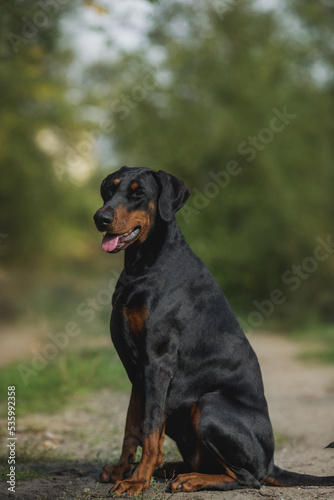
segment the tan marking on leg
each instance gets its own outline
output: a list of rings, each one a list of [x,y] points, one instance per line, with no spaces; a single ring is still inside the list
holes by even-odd
[[[232,478],[223,474],[219,475],[215,474],[205,474],[193,472],[188,474],[182,474],[177,477],[176,480],[171,483],[170,487],[172,492],[181,491],[188,492],[192,492],[200,490],[204,490],[218,485],[227,484],[232,484],[237,482]]]
[[[281,484],[276,480],[275,479],[268,476],[263,483],[264,484],[270,486],[280,487],[284,487],[285,486]]]
[[[201,465],[203,461],[204,450],[204,446],[201,440],[198,435],[198,428],[200,417],[200,412],[199,407],[197,401],[192,407],[190,415],[193,427],[195,431],[197,438],[196,447],[190,460],[191,470],[199,472],[201,469]]]
[[[122,449],[121,458],[116,464],[104,467],[100,477],[101,482],[117,481],[122,480],[125,474],[130,471],[135,459],[137,447],[141,444],[142,421],[143,415],[143,405],[140,397],[132,387],[131,396],[127,413],[125,430]]]
[[[159,447],[159,455],[157,465],[157,467],[161,465],[162,465],[163,461],[164,451],[164,447],[165,429],[165,424],[160,434]]]
[[[124,493],[129,496],[136,495],[147,489],[148,489],[151,478],[156,467],[161,464],[164,435],[164,428],[162,429],[158,429],[143,440],[142,447],[143,448],[142,457],[136,469],[129,480],[118,481],[110,491],[118,497]]]

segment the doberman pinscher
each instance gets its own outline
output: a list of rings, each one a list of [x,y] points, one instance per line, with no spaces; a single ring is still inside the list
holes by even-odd
[[[273,464],[274,439],[257,358],[219,286],[201,260],[191,251],[178,226],[175,214],[186,202],[190,194],[188,187],[173,175],[147,168],[123,168],[107,176],[101,184],[101,194],[105,205],[94,214],[97,230],[105,232],[102,243],[102,249],[112,254],[125,249],[125,264],[114,293],[112,302],[111,331],[112,340],[132,384],[132,389],[126,422],[122,453],[118,463],[104,467],[100,480],[115,483],[111,490],[116,496],[138,494],[149,487],[150,480],[156,468],[162,465],[165,433],[175,441],[184,461],[163,466],[174,478],[170,484],[171,491],[228,490],[243,488],[260,488],[261,484],[276,486],[334,485],[334,477],[321,477],[297,474],[280,469]],[[142,455],[138,465],[134,468],[136,449],[142,445]]]

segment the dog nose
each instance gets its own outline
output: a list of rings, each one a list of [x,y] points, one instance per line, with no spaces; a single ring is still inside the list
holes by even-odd
[[[99,210],[95,213],[94,218],[94,220],[96,225],[98,229],[103,230],[107,228],[113,221],[114,218],[112,214],[108,211],[103,211]]]

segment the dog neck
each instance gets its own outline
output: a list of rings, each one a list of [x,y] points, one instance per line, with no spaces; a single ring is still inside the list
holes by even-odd
[[[152,231],[144,242],[140,245],[131,245],[125,250],[124,267],[125,274],[129,276],[142,276],[147,274],[150,268],[159,258],[160,254],[167,255],[174,250],[184,238],[174,216],[173,221],[166,222],[160,219],[156,223]]]

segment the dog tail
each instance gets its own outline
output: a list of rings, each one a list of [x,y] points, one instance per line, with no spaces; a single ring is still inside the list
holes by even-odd
[[[265,480],[263,484],[270,486],[284,487],[305,486],[334,486],[334,476],[316,476],[304,474],[301,474],[284,470],[276,466],[274,466],[273,470],[269,477]]]
[[[304,474],[301,474],[284,470],[276,466],[274,466],[273,470],[269,477],[265,480],[263,484],[270,486],[286,487],[303,486],[334,486],[334,476],[316,476]],[[325,448],[334,448],[334,442],[332,442]]]

